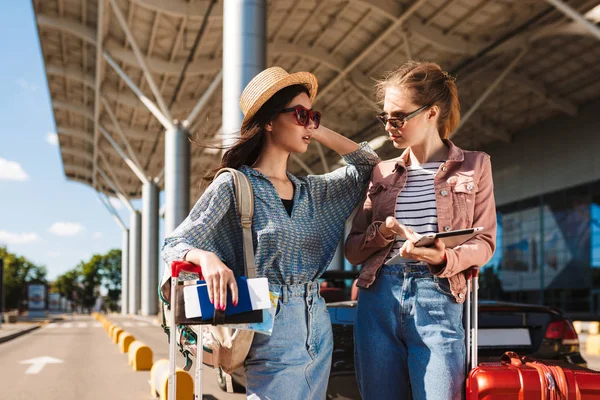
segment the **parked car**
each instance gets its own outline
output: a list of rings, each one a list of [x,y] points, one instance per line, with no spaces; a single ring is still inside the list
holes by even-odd
[[[578,336],[572,323],[560,309],[537,305],[480,300],[479,305],[479,361],[497,361],[503,353],[510,350],[520,354],[542,359],[555,360],[586,367],[587,363],[580,354]],[[356,311],[356,300],[328,303],[334,338],[334,346],[327,399],[360,399],[354,371],[354,351],[353,328]],[[244,391],[245,377],[242,370],[233,374],[234,388],[240,391]],[[225,390],[225,381],[219,373],[219,386]],[[341,279],[345,276],[339,272],[334,278]],[[349,291],[351,296],[357,292]]]

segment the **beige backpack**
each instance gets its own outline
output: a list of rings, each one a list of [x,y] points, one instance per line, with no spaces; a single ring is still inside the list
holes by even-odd
[[[232,329],[222,326],[203,325],[197,327],[203,330],[202,336],[203,350],[203,363],[214,368],[219,367],[228,374],[243,366],[253,340],[254,332],[247,330]],[[255,278],[256,274],[251,227],[254,209],[254,201],[252,187],[246,176],[240,171],[229,168],[223,168],[216,173],[215,178],[222,173],[229,172],[233,175],[234,180],[237,208],[243,230],[243,245],[245,268],[247,278]]]
[[[178,346],[186,361],[184,370],[188,371],[191,367],[191,356],[197,356],[196,371],[196,380],[201,380],[201,363],[216,369],[221,368],[225,375],[228,391],[231,391],[231,378],[229,374],[243,366],[253,341],[254,332],[249,330],[232,329],[222,325],[197,325],[201,322],[185,318],[183,298],[183,288],[186,282],[178,282],[178,279],[167,278],[158,290],[161,300],[174,312],[167,312],[163,309],[163,322],[162,326],[169,338],[170,343],[169,358],[169,393],[174,394],[176,378],[175,358]],[[228,172],[232,174],[234,181],[237,209],[243,230],[243,245],[245,270],[247,278],[256,278],[251,226],[254,208],[254,199],[251,185],[246,176],[238,170],[225,168],[218,171],[215,178],[222,173]],[[202,344],[202,353],[198,348],[198,344]],[[196,270],[200,271],[199,267],[193,266]]]

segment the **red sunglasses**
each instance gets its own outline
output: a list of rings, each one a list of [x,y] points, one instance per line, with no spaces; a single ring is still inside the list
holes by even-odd
[[[281,113],[285,113],[294,112],[296,120],[298,124],[307,128],[311,119],[315,123],[315,128],[319,128],[321,117],[321,113],[317,111],[307,109],[301,105],[296,106],[291,108],[282,109]]]

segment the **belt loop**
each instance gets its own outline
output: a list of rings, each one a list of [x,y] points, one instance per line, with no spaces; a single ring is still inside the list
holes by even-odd
[[[322,298],[320,291],[320,287],[318,281],[313,281],[312,284],[316,291],[316,294],[318,298]]]
[[[288,289],[286,285],[282,285],[281,288],[282,300],[283,304],[287,304],[288,300]]]

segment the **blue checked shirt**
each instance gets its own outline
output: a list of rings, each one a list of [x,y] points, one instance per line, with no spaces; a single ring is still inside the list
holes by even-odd
[[[252,227],[255,260],[258,277],[267,277],[271,284],[298,284],[307,283],[320,277],[331,261],[342,235],[344,223],[364,195],[373,167],[380,161],[377,155],[366,143],[362,143],[359,149],[342,157],[348,165],[327,174],[298,178],[288,172],[288,176],[295,188],[292,215],[289,216],[275,188],[265,175],[248,166],[243,166],[239,169],[248,177],[254,192],[254,212]],[[172,260],[181,260],[188,251],[195,248],[213,252],[237,275],[244,275],[242,227],[235,206],[234,184],[231,174],[222,174],[213,181],[200,198],[182,224],[166,238],[162,250],[162,256],[168,266]]]

